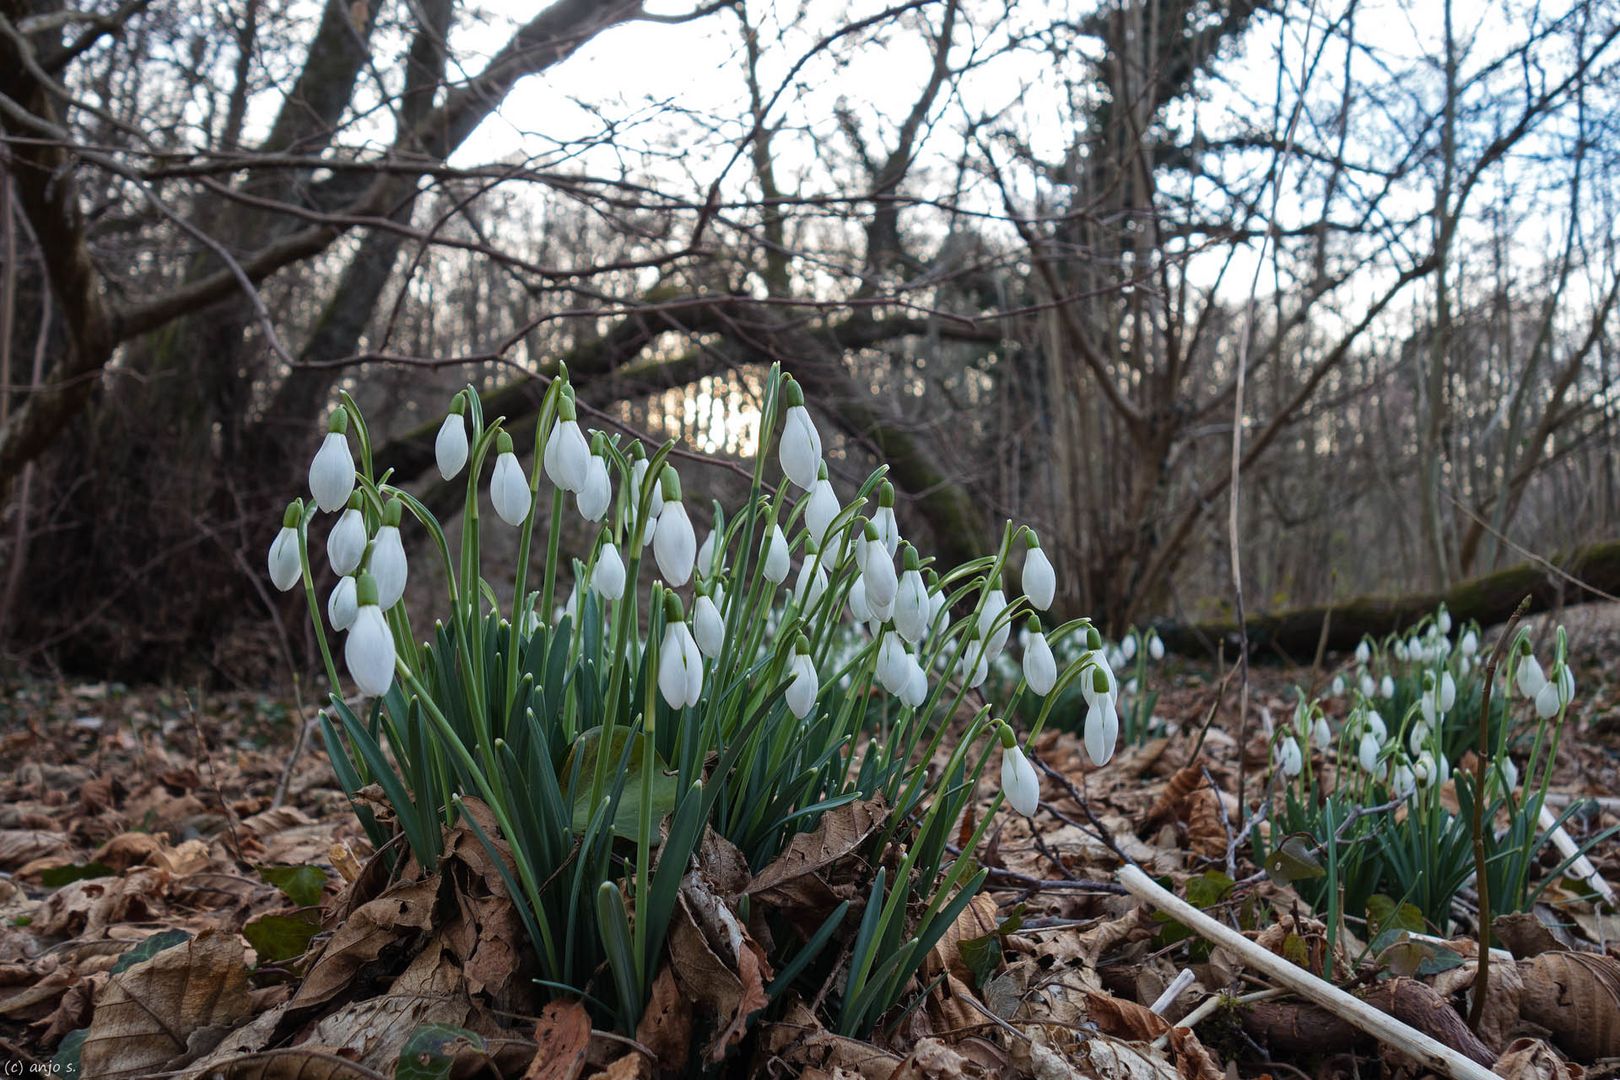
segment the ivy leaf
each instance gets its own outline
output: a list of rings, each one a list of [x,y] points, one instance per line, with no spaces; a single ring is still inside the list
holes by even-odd
[[[1289,836],[1266,858],[1265,871],[1271,879],[1281,884],[1324,877],[1327,873],[1312,849],[1312,842],[1308,834],[1298,833]]]
[[[190,940],[192,936],[188,931],[177,929],[169,929],[146,938],[122,954],[111,969],[110,974],[118,974],[168,949]]]
[[[300,907],[311,907],[320,903],[327,878],[324,869],[313,865],[266,865],[258,868],[259,877],[279,889],[291,902]]]
[[[88,863],[48,868],[40,871],[40,880],[42,885],[48,888],[59,888],[77,881],[114,876],[115,872],[110,866],[98,861]]]
[[[310,941],[319,930],[319,922],[308,913],[264,915],[249,922],[243,927],[242,933],[257,954],[261,964],[279,964],[301,957],[307,949]]]
[[[411,1035],[401,1050],[394,1071],[395,1080],[448,1080],[458,1059],[464,1052],[471,1051],[481,1056],[486,1052],[486,1045],[482,1037],[472,1031],[449,1025],[432,1024],[419,1027]]]
[[[1208,909],[1223,901],[1231,892],[1235,885],[1234,880],[1225,873],[1215,870],[1211,870],[1187,880],[1185,888],[1185,898],[1190,904],[1201,909]]]

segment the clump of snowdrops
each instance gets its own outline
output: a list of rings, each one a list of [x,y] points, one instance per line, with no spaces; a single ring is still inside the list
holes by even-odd
[[[363,415],[346,394],[309,469],[311,499],[293,501],[269,554],[270,576],[283,591],[302,583],[332,692],[321,721],[332,762],[351,799],[365,784],[380,784],[416,864],[436,867],[445,830],[462,821],[495,851],[468,802],[480,800],[512,855],[509,881],[547,991],[587,1002],[597,1024],[633,1034],[663,960],[665,933],[707,830],[735,846],[757,873],[795,836],[855,800],[880,800],[887,814],[859,853],[873,870],[863,905],[838,904],[811,934],[773,926],[768,997],[815,989],[837,1030],[857,1035],[921,991],[913,973],[983,882],[986,871],[949,850],[986,764],[999,753],[1002,799],[1026,815],[1038,807],[1039,781],[1006,717],[1038,698],[1033,739],[1062,690],[1078,683],[1090,706],[1085,745],[1099,766],[1110,758],[1118,735],[1117,685],[1090,622],[1076,619],[1044,633],[1033,613],[1053,603],[1054,571],[1032,530],[1007,524],[998,550],[955,567],[938,567],[901,536],[884,468],[842,496],[830,480],[818,433],[796,382],[773,367],[767,380],[750,492],[741,507],[690,508],[669,444],[653,447],[583,427],[566,372],[551,383],[538,416],[532,458],[521,460],[502,419],[486,420],[472,388],[455,395],[435,443],[440,474],[466,484],[458,547],[423,503],[378,471]],[[410,574],[400,530],[425,536],[442,564],[447,614],[419,638],[401,601]],[[503,608],[487,578],[480,539],[486,527],[518,531],[510,604]],[[978,691],[1016,626],[1029,625],[1023,677],[996,708]],[[326,554],[337,583],[321,605],[310,552],[312,523],[331,514]],[[582,551],[560,550],[569,514],[583,517],[593,537]],[[361,801],[355,809],[379,848],[392,838]],[[1016,559],[1025,595],[1007,598],[1002,573]],[[341,632],[350,696],[327,635]],[[962,851],[973,851],[993,815],[983,816]],[[700,544],[694,519],[711,524]]]
[[[1480,628],[1466,625],[1454,642],[1451,616],[1443,606],[1406,634],[1358,644],[1351,669],[1333,679],[1325,700],[1300,697],[1292,718],[1273,733],[1274,780],[1270,828],[1254,830],[1259,860],[1289,844],[1290,853],[1273,865],[1292,867],[1295,888],[1324,915],[1332,935],[1345,917],[1366,917],[1373,928],[1389,924],[1389,912],[1408,911],[1436,932],[1449,933],[1460,912],[1459,895],[1475,881],[1474,822],[1481,819],[1493,911],[1527,911],[1575,860],[1571,857],[1540,878],[1535,873],[1551,831],[1542,828],[1542,809],[1575,688],[1563,628],[1557,630],[1550,666],[1543,668],[1525,628],[1509,643],[1493,689],[1483,796],[1476,789],[1473,770],[1462,767],[1464,754],[1478,751],[1485,669]],[[1346,700],[1341,720],[1334,721],[1328,701]]]

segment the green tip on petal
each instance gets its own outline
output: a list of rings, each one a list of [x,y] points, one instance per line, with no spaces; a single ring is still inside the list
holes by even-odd
[[[921,567],[920,559],[914,546],[908,542],[902,541],[903,555],[903,566],[906,571],[920,571]]]
[[[1109,688],[1109,681],[1107,676],[1104,672],[1101,667],[1093,667],[1093,684],[1094,692],[1101,694],[1107,692]]]
[[[514,452],[514,444],[511,435],[507,432],[503,430],[497,434],[496,450],[498,455]]]
[[[577,410],[573,396],[569,388],[565,386],[558,399],[558,417],[560,421],[577,421]]]
[[[819,553],[820,547],[816,540],[812,537],[807,536],[804,545],[805,554],[808,556],[813,556]]]
[[[1086,634],[1087,642],[1087,648],[1091,650],[1096,650],[1102,648],[1102,638],[1099,631],[1094,627],[1088,625]]]
[[[558,369],[558,373],[556,377],[559,380],[566,386],[570,383],[570,374],[566,364],[564,361],[559,360],[557,364]]]
[[[664,592],[664,605],[666,621],[671,622],[684,622],[684,610],[679,597],[672,589]]]
[[[665,502],[682,502],[682,494],[680,480],[678,474],[673,466],[665,463],[660,481],[662,496]]]
[[[348,413],[345,409],[340,408],[335,410],[330,414],[327,429],[329,433],[337,433],[342,434],[346,433],[349,421]]]
[[[1040,543],[1037,534],[1031,527],[1026,532],[1025,541],[1027,549],[1039,549]]]
[[[402,521],[403,505],[400,499],[392,498],[384,505],[383,516],[383,525],[398,527]]]
[[[301,500],[295,500],[288,504],[283,516],[283,526],[289,528],[297,528],[301,525],[303,517],[303,508]]]
[[[363,502],[361,491],[357,489],[351,495],[347,503],[347,507],[351,509],[361,509]]]
[[[465,397],[466,391],[459,391],[452,397],[448,413],[456,415],[464,415],[466,410],[466,401]]]
[[[790,375],[785,377],[783,393],[787,407],[804,406],[804,398],[802,390],[794,378]]]
[[[927,585],[931,591],[938,587],[940,580],[938,573],[931,568],[924,571],[924,578]]]
[[[810,644],[806,635],[801,632],[796,636],[795,643],[795,652],[801,655],[808,655],[810,652]]]
[[[1038,616],[1031,615],[1026,624],[1029,633],[1034,634],[1039,634],[1043,632],[1042,624]]]
[[[606,445],[606,438],[603,432],[599,431],[592,432],[590,448],[593,455],[600,456],[604,453]]]
[[[855,519],[861,530],[861,534],[867,541],[877,541],[879,537],[876,527],[872,522],[862,516]]]
[[[818,466],[818,473],[817,471],[818,480],[827,480],[829,475],[825,461],[822,461]]]
[[[879,485],[878,496],[879,506],[884,507],[893,508],[895,504],[895,491],[891,482],[885,480]]]
[[[1003,750],[1011,750],[1017,746],[1016,736],[1011,727],[1003,721],[996,721],[996,732]]]
[[[356,598],[357,606],[376,606],[379,602],[379,594],[376,579],[368,570],[360,573],[356,579]]]
[[[629,458],[632,462],[636,461],[645,460],[647,456],[645,449],[639,439],[630,443],[628,454]]]

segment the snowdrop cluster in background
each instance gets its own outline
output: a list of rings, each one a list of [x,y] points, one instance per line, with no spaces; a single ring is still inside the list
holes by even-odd
[[[1413,902],[1436,927],[1450,922],[1452,898],[1474,875],[1472,824],[1475,795],[1470,755],[1478,752],[1483,701],[1483,643],[1478,626],[1456,627],[1444,607],[1407,633],[1359,643],[1346,670],[1333,678],[1321,699],[1299,693],[1293,716],[1272,734],[1273,781],[1270,829],[1257,831],[1257,855],[1264,856],[1267,836],[1305,834],[1321,847],[1335,847],[1331,880],[1294,883],[1311,902],[1359,916],[1377,893]],[[1541,809],[1575,689],[1563,629],[1558,629],[1547,669],[1537,657],[1526,629],[1510,643],[1493,689],[1486,756],[1485,821],[1509,821],[1486,838],[1496,910],[1523,911],[1561,871],[1536,883],[1536,862],[1549,834],[1541,826]]]
[[[1099,766],[1112,757],[1120,732],[1118,663],[1086,619],[1043,625],[1056,594],[1056,573],[1033,530],[1007,523],[998,550],[955,567],[940,567],[903,537],[883,468],[852,490],[834,485],[800,387],[773,367],[767,386],[751,492],[743,505],[693,513],[667,444],[655,448],[583,426],[566,372],[550,385],[539,414],[531,460],[521,459],[502,418],[486,422],[472,388],[454,396],[433,444],[440,477],[466,484],[458,548],[431,512],[376,465],[363,415],[346,394],[309,469],[311,499],[292,502],[267,556],[271,580],[284,591],[301,583],[333,693],[321,720],[334,766],[351,798],[366,784],[380,783],[419,866],[436,866],[442,833],[474,798],[487,807],[519,870],[511,884],[546,982],[593,1004],[599,1023],[633,1033],[661,959],[675,888],[706,829],[723,836],[759,868],[823,814],[855,799],[882,799],[891,811],[867,853],[878,870],[858,942],[812,955],[855,927],[832,924],[808,943],[783,933],[775,970],[839,972],[844,984],[832,1025],[849,1034],[868,1030],[894,1004],[916,967],[984,880],[984,871],[947,850],[988,759],[1000,753],[1004,798],[1022,814],[1038,810],[1039,780],[1007,717],[1027,716],[1032,739],[1071,686],[1085,704],[1085,748]],[[402,531],[409,521],[439,564],[449,607],[428,636],[419,638],[401,601],[410,572]],[[487,578],[479,537],[488,528],[518,531],[510,607],[501,607]],[[333,584],[320,604],[308,535],[328,515],[326,553]],[[592,528],[585,551],[561,551],[564,519],[575,514]],[[379,848],[390,838],[359,801],[355,808]],[[327,634],[343,633],[342,666],[359,698],[348,694]],[[1142,652],[1162,656],[1162,644],[1148,636]],[[992,667],[1008,677],[985,685]]]

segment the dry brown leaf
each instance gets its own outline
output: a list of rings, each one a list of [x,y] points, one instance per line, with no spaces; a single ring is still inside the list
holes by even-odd
[[[1206,784],[1189,793],[1184,802],[1186,812],[1188,845],[1194,853],[1209,859],[1225,860],[1228,844],[1227,826],[1222,823],[1220,796]]]
[[[1449,1047],[1487,1068],[1494,1064],[1496,1056],[1468,1027],[1466,1023],[1440,994],[1427,984],[1410,978],[1395,978],[1379,985],[1365,996],[1367,1003]]]
[[[1166,822],[1182,818],[1185,801],[1190,794],[1201,786],[1207,786],[1203,776],[1204,758],[1200,755],[1174,773],[1147,812],[1138,835],[1145,836]]]
[[[1546,1043],[1536,1039],[1522,1038],[1508,1046],[1492,1071],[1507,1080],[1584,1080],[1586,1073],[1580,1065],[1565,1061]]]
[[[960,1080],[977,1072],[966,1058],[954,1048],[936,1038],[924,1038],[919,1040],[904,1060],[892,1075],[892,1080]]]
[[[973,898],[946,930],[927,957],[925,963],[925,973],[929,980],[943,972],[947,972],[964,983],[972,985],[973,973],[961,956],[959,950],[963,942],[983,938],[997,931],[999,910],[996,902],[989,894],[980,893]]]
[[[1487,997],[1477,1032],[1486,1045],[1499,1052],[1511,1041],[1521,1026],[1521,1005],[1524,987],[1522,976],[1514,965],[1494,963],[1489,968]],[[1471,957],[1463,964],[1441,973],[1434,978],[1433,985],[1437,993],[1449,997],[1473,986],[1477,976],[1477,963]]]
[[[524,1080],[577,1080],[583,1071],[590,1043],[591,1023],[587,1011],[578,1002],[552,1001],[542,1010],[533,1037],[537,1045],[536,1053],[524,1074]]]
[[[256,1053],[235,1058],[213,1068],[207,1074],[210,1080],[325,1080],[382,1080],[382,1074],[359,1065],[337,1054],[331,1048],[307,1045]]]
[[[1120,999],[1101,991],[1087,991],[1086,996],[1088,1011],[1100,1030],[1109,1035],[1132,1041],[1151,1041],[1166,1032],[1170,1026],[1166,1020],[1140,1004]]]
[[[779,856],[756,875],[745,891],[788,915],[804,931],[812,933],[841,900],[853,898],[853,890],[837,888],[839,864],[848,859],[887,819],[888,809],[881,798],[844,804],[824,814],[814,830],[794,836]]]
[[[716,1032],[704,1052],[710,1062],[719,1062],[742,1038],[752,1015],[766,1006],[765,984],[770,972],[747,931],[730,907],[711,892],[699,873],[689,873],[682,881],[678,898],[678,906],[670,936],[670,955],[674,973],[689,996],[717,1018]]]
[[[81,1059],[86,1075],[104,1078],[136,1076],[161,1070],[203,1054],[249,1015],[250,1006],[243,946],[234,933],[206,932],[184,944],[163,951],[112,978],[97,1003],[91,1026],[82,1048]]]
[[[79,855],[67,834],[37,829],[0,829],[0,870],[10,871],[41,859],[61,859],[64,864],[77,861]]]
[[[651,989],[650,1000],[637,1027],[637,1041],[654,1053],[660,1071],[677,1075],[685,1070],[691,1052],[693,1032],[693,1021],[690,1001],[682,993],[671,966],[665,965],[655,979]]]
[[[163,899],[172,880],[167,872],[153,867],[136,867],[115,878],[99,878],[76,881],[60,888],[47,897],[34,918],[33,927],[38,933],[60,937],[97,937],[109,926],[116,923],[156,921],[164,911]]]
[[[898,1056],[868,1043],[831,1034],[824,1029],[802,1002],[793,1001],[782,1020],[762,1026],[759,1041],[760,1060],[753,1073],[757,1075],[775,1075],[781,1067],[772,1060],[778,1059],[790,1067],[791,1073],[802,1076],[815,1073],[852,1080],[892,1080],[901,1060]]]
[[[1522,1017],[1548,1030],[1554,1043],[1573,1057],[1583,1061],[1620,1056],[1620,961],[1608,955],[1567,952],[1549,952],[1520,963],[1519,969],[1524,985],[1521,1009]]]
[[[357,909],[343,921],[323,949],[290,1003],[292,1008],[300,1009],[325,1003],[347,990],[361,970],[377,960],[386,949],[431,927],[440,882],[438,877],[399,884]]]

